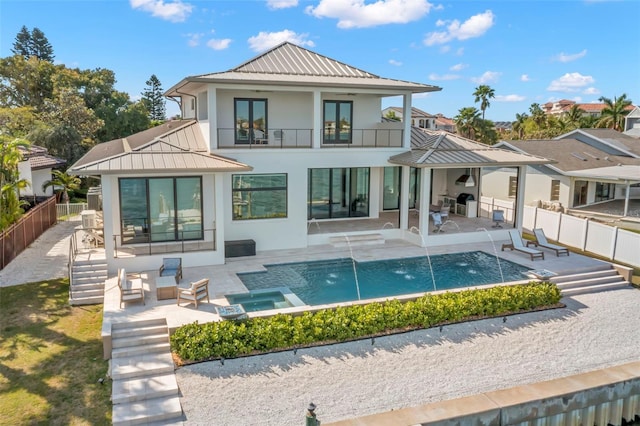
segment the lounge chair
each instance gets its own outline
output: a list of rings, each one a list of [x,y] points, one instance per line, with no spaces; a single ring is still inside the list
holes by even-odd
[[[200,300],[206,298],[208,303],[210,302],[208,289],[209,279],[201,279],[201,280],[191,283],[190,287],[186,288],[178,288],[177,304],[180,305],[181,300],[184,300],[195,303],[196,310],[198,308],[198,304]]]
[[[142,282],[140,278],[135,278],[131,280],[128,279],[125,268],[118,270],[118,279],[117,281],[120,292],[120,306],[121,308],[123,303],[137,301],[142,301],[145,305],[144,296],[144,290],[142,286]]]
[[[181,258],[163,258],[163,263],[159,270],[159,276],[174,276],[177,284],[179,283],[180,279],[182,279],[182,262]]]
[[[528,241],[527,246],[531,245],[538,246],[549,249],[555,251],[558,258],[560,254],[565,254],[569,257],[569,250],[564,247],[550,243],[547,239],[542,228],[537,228],[533,229],[535,241]]]
[[[535,260],[537,258],[544,260],[544,252],[534,249],[527,247],[524,242],[518,230],[516,229],[512,229],[508,231],[511,240],[511,244],[502,244],[502,251],[507,248],[525,253],[531,256],[531,260]]]

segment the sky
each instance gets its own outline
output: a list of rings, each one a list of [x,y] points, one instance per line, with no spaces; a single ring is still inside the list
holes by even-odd
[[[89,69],[105,68],[116,72],[116,89],[129,93],[132,99],[139,99],[149,77],[155,73],[165,90],[187,77],[232,69],[282,42],[287,41],[379,76],[439,86],[442,91],[414,96],[412,105],[432,114],[440,113],[452,118],[464,107],[480,107],[472,94],[479,85],[489,85],[496,93],[486,112],[486,118],[495,121],[514,121],[516,113],[528,113],[531,104],[567,99],[582,103],[596,102],[603,96],[612,99],[624,94],[636,105],[640,105],[640,0],[545,0],[529,1],[507,0],[449,0],[445,2],[421,0],[258,0],[250,1],[128,0],[0,0],[0,57],[10,56],[15,37],[23,25],[42,30],[53,47],[56,63],[72,68]],[[401,98],[386,98],[381,106],[402,106]],[[171,117],[179,112],[177,104],[167,100],[167,113]]]

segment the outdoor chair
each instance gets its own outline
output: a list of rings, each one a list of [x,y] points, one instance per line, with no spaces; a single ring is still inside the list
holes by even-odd
[[[431,214],[434,223],[434,227],[435,227],[433,232],[443,232],[442,228],[443,224],[441,213],[436,212]]]
[[[505,221],[504,216],[504,211],[502,210],[494,210],[492,213],[492,220],[496,223],[491,227],[496,228],[502,228],[502,223],[506,222]]]
[[[440,209],[440,215],[443,221],[445,221],[448,219],[451,208],[451,205],[449,204],[443,204]]]
[[[533,229],[535,241],[528,241],[527,246],[531,245],[538,246],[549,249],[555,251],[558,258],[562,254],[569,256],[569,250],[564,247],[550,243],[547,239],[542,228],[537,228]]]
[[[163,258],[163,263],[159,270],[159,276],[174,276],[176,283],[177,285],[182,277],[182,262],[181,258]]]
[[[145,305],[144,296],[144,290],[142,286],[142,281],[140,278],[128,279],[125,268],[123,268],[118,270],[118,277],[117,281],[120,292],[120,309],[123,303],[137,301],[142,301]]]
[[[178,288],[177,304],[180,305],[181,301],[186,301],[193,302],[197,310],[198,304],[200,300],[206,298],[209,303],[209,293],[208,289],[209,279],[201,279],[201,280],[194,282],[187,288]]]
[[[519,251],[526,254],[530,255],[532,261],[538,258],[544,260],[544,252],[534,249],[527,247],[524,242],[518,230],[516,229],[512,229],[508,231],[511,240],[511,244],[502,244],[502,252],[506,248],[513,250]]]

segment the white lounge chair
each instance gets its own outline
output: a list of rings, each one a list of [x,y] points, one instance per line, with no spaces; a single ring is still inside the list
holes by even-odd
[[[544,252],[534,249],[527,247],[524,242],[518,230],[516,229],[512,229],[508,231],[511,240],[511,244],[502,244],[502,252],[506,248],[522,252],[531,256],[531,260],[535,260],[537,258],[544,260]]]
[[[186,301],[193,302],[197,310],[198,304],[200,300],[206,298],[208,303],[210,302],[208,289],[209,279],[201,279],[201,280],[191,283],[190,287],[186,288],[178,288],[177,303],[179,307],[181,301]]]
[[[533,229],[535,241],[528,241],[527,246],[531,245],[538,246],[549,249],[555,251],[558,258],[560,254],[565,254],[569,257],[569,250],[564,247],[550,243],[547,239],[542,228],[537,228]]]

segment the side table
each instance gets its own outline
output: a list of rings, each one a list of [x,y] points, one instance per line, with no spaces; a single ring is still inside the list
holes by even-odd
[[[158,300],[173,299],[177,299],[177,287],[176,280],[174,276],[161,276],[156,278],[156,292]]]

